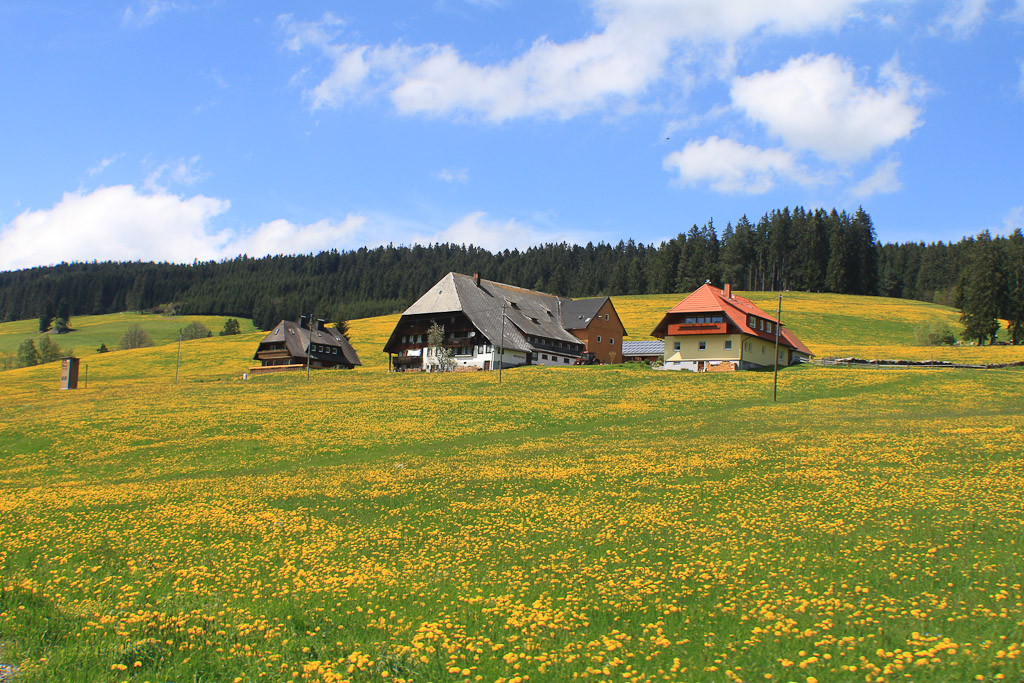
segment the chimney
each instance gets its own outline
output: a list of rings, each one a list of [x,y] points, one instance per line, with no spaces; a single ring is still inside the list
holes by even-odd
[[[732,298],[731,284],[727,283],[724,286],[724,294],[725,298],[730,299]]]
[[[324,330],[326,321],[325,319],[320,318],[318,319],[317,320],[317,329],[320,330]]]
[[[299,316],[299,327],[305,329],[309,329],[309,316],[304,314]]]
[[[480,276],[479,272],[475,272],[473,276],[473,278],[474,282],[477,287],[480,287]]]

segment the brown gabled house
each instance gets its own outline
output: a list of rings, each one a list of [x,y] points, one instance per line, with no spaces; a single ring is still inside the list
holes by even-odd
[[[562,316],[563,326],[575,336],[584,342],[585,351],[593,353],[597,359],[604,363],[623,363],[623,354],[622,350],[623,338],[627,333],[609,297],[591,298],[567,301],[562,308]]]
[[[311,328],[309,316],[301,316],[299,322],[281,321],[267,335],[260,343],[253,358],[263,364],[252,371],[272,368],[279,370],[306,368],[307,363],[312,368],[328,368],[337,367],[350,369],[361,364],[358,356],[348,340],[336,329],[326,327],[324,319],[318,319]]]

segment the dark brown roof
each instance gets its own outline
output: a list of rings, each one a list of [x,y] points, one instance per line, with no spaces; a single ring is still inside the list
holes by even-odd
[[[269,332],[261,342],[257,350],[257,355],[265,344],[285,342],[289,354],[295,358],[305,358],[310,342],[310,329],[295,322],[282,320]],[[342,356],[349,365],[356,366],[361,365],[360,359],[348,340],[336,328],[325,328],[315,325],[312,331],[312,343],[322,345],[329,348],[338,347],[338,356]]]

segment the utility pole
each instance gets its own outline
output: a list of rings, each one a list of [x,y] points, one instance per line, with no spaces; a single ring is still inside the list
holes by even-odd
[[[504,349],[505,310],[506,301],[503,297],[502,311],[501,315],[502,317],[501,334],[499,350],[498,369],[498,383],[501,384],[502,378],[502,373]]]
[[[778,351],[781,322],[781,315],[782,293],[780,292],[779,297],[775,328],[775,358],[773,382],[773,402],[777,402],[777,387],[778,365]]]
[[[310,368],[312,349],[312,336],[313,314],[311,311],[307,326],[308,334],[307,357],[307,382],[310,378]]]
[[[177,359],[175,379],[175,384],[179,383],[178,382],[180,369],[181,349],[182,335],[182,330],[183,329],[179,328],[179,335],[177,353]]]

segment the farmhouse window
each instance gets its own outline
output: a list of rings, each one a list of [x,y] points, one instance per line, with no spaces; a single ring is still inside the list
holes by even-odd
[[[732,348],[732,342],[731,340],[727,340],[724,342],[724,346],[725,350],[731,350]]]
[[[679,351],[681,347],[680,346],[680,342],[676,341],[678,342],[674,342],[673,347],[674,350]]]
[[[699,350],[706,350],[706,341],[700,341],[699,344]]]
[[[542,356],[541,356],[543,360],[547,360],[548,358],[547,354],[542,354]]]
[[[601,341],[602,340],[600,335],[597,335],[596,340],[599,344]]]
[[[615,341],[614,338],[609,338],[609,343],[610,345],[614,345]]]

